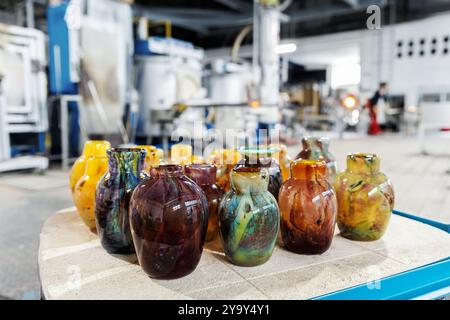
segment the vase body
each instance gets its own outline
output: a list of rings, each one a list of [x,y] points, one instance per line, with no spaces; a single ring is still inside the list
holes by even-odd
[[[214,164],[217,168],[216,181],[217,185],[221,188],[226,192],[231,191],[231,184],[230,175],[233,169],[238,162],[241,158],[241,156],[237,150],[231,149],[221,149],[219,150],[215,150],[209,157],[208,162]]]
[[[158,167],[161,164],[163,159],[161,159],[161,151],[157,148],[153,146],[146,145],[142,145],[137,147],[146,151],[146,155],[144,165],[144,170],[146,173],[150,173],[150,169]]]
[[[325,176],[327,170],[325,161],[309,160],[298,160],[293,162],[291,169],[291,179],[284,183],[280,193],[279,202],[281,218],[281,230],[282,238],[286,248],[291,251],[301,254],[321,254],[328,250],[332,242],[335,228],[337,209],[337,202],[335,192]]]
[[[216,185],[216,168],[214,165],[202,164],[194,164],[185,166],[185,174],[197,184],[205,193],[208,203],[209,214],[207,234],[206,237],[206,241],[211,241],[215,239],[219,232],[218,215],[219,206],[224,195],[223,189]]]
[[[243,159],[239,160],[239,164],[245,165],[247,164],[252,165],[256,165],[266,169],[269,175],[269,179],[268,190],[274,197],[278,202],[279,193],[283,180],[280,166],[276,160],[272,157],[276,150],[272,148],[242,148],[239,152],[243,155]]]
[[[208,225],[208,206],[205,194],[197,184],[183,174],[181,166],[171,165],[165,165],[157,168],[157,174],[150,179],[143,181],[134,191],[130,205],[130,223],[135,246],[139,262],[144,271],[152,278],[167,279],[179,278],[192,272],[196,267],[201,257]]]
[[[273,144],[268,146],[271,148],[274,148],[276,151],[273,157],[279,164],[281,170],[283,182],[286,181],[290,178],[291,172],[291,165],[292,161],[288,154],[286,145],[278,144]]]
[[[184,165],[192,163],[192,158],[193,154],[192,147],[191,145],[181,144],[176,144],[171,147],[171,163],[177,165]]]
[[[269,182],[269,175],[267,169],[258,164],[254,165],[248,164],[238,164],[233,170],[231,175],[232,183],[232,190],[226,194],[221,204],[219,211],[219,222],[221,239],[225,253],[228,259],[234,264],[242,266],[256,266],[264,263],[271,257],[277,238],[279,227],[279,212],[277,203],[275,199],[267,189]]]
[[[380,239],[384,234],[387,228],[394,205],[395,197],[393,187],[389,179],[384,174],[380,172],[380,160],[375,154],[352,154],[347,157],[347,169],[338,175],[334,186],[337,195],[338,203],[338,211],[337,222],[342,236],[353,240],[362,241],[372,241]]]
[[[296,159],[313,160],[322,160],[326,162],[327,166],[327,178],[330,183],[333,184],[336,178],[337,170],[337,165],[336,161],[334,157],[329,150],[330,141],[329,138],[325,137],[318,138],[314,137],[304,137],[302,140],[302,149],[298,155],[297,155]]]
[[[85,173],[79,180],[75,187],[73,195],[75,205],[82,220],[92,232],[96,230],[95,216],[94,212],[96,188],[98,182],[106,172],[108,168],[108,161],[106,156],[102,157],[92,157],[87,160]]]
[[[69,184],[72,194],[74,190],[77,183],[80,179],[85,173],[87,160],[92,157],[106,157],[106,151],[111,147],[109,141],[96,140],[92,140],[86,142],[84,146],[82,155],[77,159],[72,167],[69,179]]]
[[[134,189],[140,182],[149,177],[143,170],[146,151],[138,148],[116,148],[108,150],[108,171],[99,182],[97,186],[95,204],[95,213],[97,230],[103,247],[110,253],[115,253],[126,254],[134,252],[134,248],[129,223],[129,200]]]

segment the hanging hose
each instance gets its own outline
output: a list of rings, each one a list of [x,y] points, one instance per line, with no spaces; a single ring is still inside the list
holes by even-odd
[[[253,25],[248,25],[242,29],[236,38],[233,45],[231,52],[231,61],[233,62],[237,62],[239,50],[241,46],[243,41],[253,28]]]

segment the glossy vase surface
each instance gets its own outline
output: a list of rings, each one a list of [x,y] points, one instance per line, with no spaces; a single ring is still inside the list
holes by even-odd
[[[188,177],[194,181],[197,185],[201,187],[207,197],[209,212],[208,228],[206,237],[206,241],[211,241],[215,239],[219,232],[218,217],[218,212],[220,204],[225,192],[216,183],[216,173],[217,169],[214,165],[206,164],[193,164],[185,166],[185,172]]]
[[[95,216],[94,211],[96,189],[98,182],[106,172],[108,168],[108,161],[106,156],[102,157],[90,157],[87,161],[85,173],[79,180],[75,187],[73,195],[75,205],[82,220],[92,231],[96,230]]]
[[[97,140],[90,140],[85,143],[83,150],[82,155],[77,159],[72,167],[69,179],[69,183],[72,194],[73,193],[76,185],[80,179],[85,173],[86,168],[87,160],[92,157],[106,157],[106,151],[111,148],[109,141]]]
[[[209,157],[208,162],[214,164],[217,168],[216,181],[218,186],[222,188],[226,192],[231,191],[231,184],[230,175],[233,169],[238,162],[241,158],[241,156],[237,150],[233,149],[221,149],[213,151]]]
[[[243,157],[239,162],[239,164],[243,164],[256,165],[266,169],[269,175],[269,179],[268,190],[274,197],[277,201],[279,196],[279,192],[283,182],[282,174],[280,166],[277,161],[273,158],[273,154],[277,151],[272,148],[262,147],[257,148],[242,148],[239,150]]]
[[[272,156],[279,164],[281,170],[283,181],[283,182],[288,180],[289,179],[291,174],[291,170],[290,165],[291,167],[292,159],[288,156],[287,146],[282,144],[271,144],[268,148],[273,148],[275,151],[274,155]]]
[[[328,250],[332,242],[335,228],[337,209],[337,199],[332,187],[329,183],[326,177],[326,162],[318,160],[297,160],[292,163],[291,170],[291,177],[288,181],[284,183],[280,193],[279,202],[281,218],[281,230],[282,238],[286,248],[291,251],[301,254],[321,254]]]
[[[205,194],[200,187],[184,174],[181,166],[173,165],[165,165],[157,168],[154,176],[138,185],[133,194],[130,205],[130,221],[135,247],[139,262],[144,271],[152,278],[167,279],[179,278],[192,272],[196,267],[201,257],[208,225],[208,204]]]
[[[326,137],[319,137],[321,138],[313,137],[304,137],[302,140],[302,149],[298,155],[297,155],[296,159],[313,160],[322,160],[326,162],[327,166],[327,178],[330,183],[333,184],[335,180],[337,172],[337,163],[334,157],[329,150],[330,143],[330,139]]]
[[[337,195],[338,203],[338,211],[337,222],[342,236],[353,240],[364,241],[372,241],[380,239],[384,234],[387,228],[394,205],[395,200],[393,187],[386,175],[380,172],[380,161],[379,157],[373,154],[352,154],[347,157],[347,169],[338,175],[334,186]]]
[[[268,170],[258,164],[253,165],[249,164],[238,164],[233,170],[231,175],[232,183],[232,190],[226,194],[221,204],[219,211],[219,222],[221,239],[226,256],[232,263],[241,266],[256,266],[265,263],[271,256],[277,239],[280,218],[277,202],[271,193],[267,190],[269,182],[269,177]]]
[[[129,200],[134,189],[140,182],[149,176],[143,171],[146,151],[138,148],[116,148],[108,150],[108,171],[99,182],[97,186],[95,204],[95,211],[97,230],[103,247],[110,253],[117,253],[124,254],[133,253],[134,249],[129,222]]]

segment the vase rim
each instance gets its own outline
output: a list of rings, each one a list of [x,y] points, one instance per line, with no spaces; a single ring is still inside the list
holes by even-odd
[[[146,153],[146,150],[141,148],[135,147],[118,147],[114,148],[111,148],[106,151],[110,154],[117,153],[121,154],[124,153]]]
[[[266,155],[270,156],[278,151],[273,147],[263,146],[257,146],[255,147],[243,147],[239,148],[239,152],[245,156],[259,156]]]
[[[161,165],[156,168],[157,172],[161,174],[181,174],[183,170],[182,166],[174,164],[164,164],[166,165]]]

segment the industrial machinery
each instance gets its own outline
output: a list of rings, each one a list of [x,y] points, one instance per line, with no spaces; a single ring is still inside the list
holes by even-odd
[[[48,127],[46,103],[47,93],[47,81],[45,68],[47,64],[45,46],[45,34],[35,29],[0,24],[0,153],[0,172],[16,170],[33,169],[43,171],[48,168],[48,159],[43,156],[45,152],[45,135]]]
[[[132,90],[131,76],[133,48],[132,25],[132,13],[130,4],[109,0],[70,0],[50,5],[47,12],[48,22],[50,64],[49,68],[50,88],[51,94],[61,101],[62,155],[64,168],[68,166],[69,154],[75,156],[80,145],[76,125],[80,126],[83,140],[93,136],[106,136],[111,140],[120,143],[128,143],[128,136],[123,124],[123,116],[127,105],[131,104]],[[69,132],[72,140],[68,140]]]
[[[164,150],[168,149],[169,138],[188,136],[193,139],[202,139],[202,130],[194,130],[196,126],[204,129],[204,111],[200,108],[189,108],[185,110],[184,106],[205,97],[205,90],[202,86],[202,62],[204,55],[203,49],[194,47],[191,43],[171,38],[170,25],[165,27],[168,28],[166,37],[149,36],[148,19],[139,17],[137,25],[134,56],[135,70],[135,76],[134,83],[139,96],[139,108],[136,116],[137,120],[135,124],[131,126],[133,132],[132,136],[136,136],[137,140],[146,143],[163,144]]]

